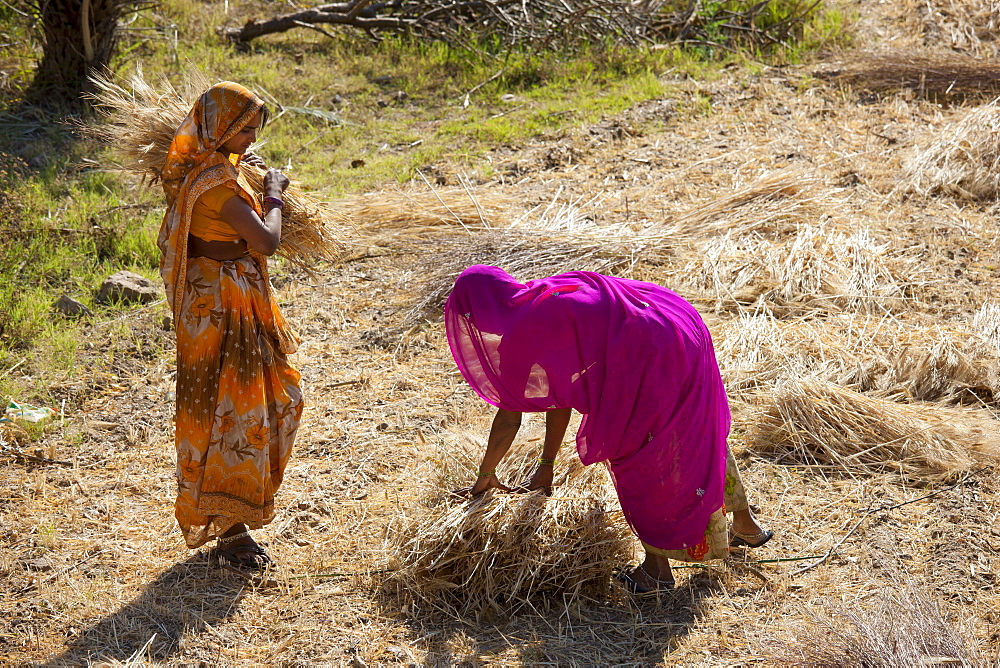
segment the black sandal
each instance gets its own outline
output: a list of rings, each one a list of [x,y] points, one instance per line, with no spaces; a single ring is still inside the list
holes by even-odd
[[[249,545],[245,544],[223,545],[239,539],[250,536],[248,530],[228,537],[218,539],[215,551],[217,557],[240,570],[253,571],[262,571],[268,569],[275,570],[277,567],[264,548],[255,542]]]
[[[757,548],[762,546],[768,542],[774,535],[773,531],[762,529],[759,533],[752,535],[741,533],[730,527],[730,547],[742,547]]]
[[[619,571],[615,576],[632,594],[654,594],[673,590],[675,586],[675,581],[672,577],[670,580],[661,580],[653,577],[640,566],[628,572],[624,571]],[[642,585],[631,576],[636,572],[641,569],[648,579],[662,586],[651,588],[646,587]]]

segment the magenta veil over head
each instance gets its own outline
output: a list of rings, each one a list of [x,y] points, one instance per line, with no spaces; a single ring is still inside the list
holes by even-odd
[[[449,346],[464,378],[484,400],[507,411],[534,412],[571,407],[584,415],[577,437],[577,449],[584,464],[607,462],[626,518],[640,539],[652,546],[668,550],[689,548],[701,542],[710,515],[722,506],[730,412],[709,332],[695,309],[674,292],[653,284],[583,272],[572,272],[521,284],[496,266],[474,265],[459,275],[444,311]]]

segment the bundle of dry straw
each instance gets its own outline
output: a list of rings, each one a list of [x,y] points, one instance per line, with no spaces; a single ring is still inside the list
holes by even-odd
[[[432,234],[422,230],[419,236],[411,236],[399,221],[390,220],[389,233],[396,242],[403,239],[425,257],[426,270],[416,291],[418,298],[405,319],[408,324],[418,322],[443,304],[458,274],[470,265],[483,264],[499,266],[519,280],[525,281],[575,270],[618,274],[628,276],[640,256],[660,257],[669,252],[669,247],[662,248],[620,226],[609,227],[597,225],[579,202],[558,202],[558,195],[552,202],[526,211],[513,220],[480,218],[478,222],[459,218],[461,199],[447,199],[447,207],[453,213],[429,222],[433,227]],[[487,211],[483,203],[472,199],[471,194],[467,196],[476,206],[466,208],[467,213]],[[405,234],[395,232],[396,227]]]
[[[993,0],[925,0],[926,7],[923,11],[913,12],[921,18],[924,24],[922,32],[928,36],[932,35],[943,41],[947,47],[980,57],[987,58],[1000,56],[1000,47],[997,43],[997,31],[1000,26],[1000,4]]]
[[[193,97],[211,85],[202,77],[194,74],[188,82],[184,94],[164,81],[162,92],[155,90],[138,71],[127,80],[128,90],[107,77],[95,76],[93,80],[96,91],[93,96],[96,106],[104,112],[103,123],[85,127],[86,133],[110,146],[119,161],[117,168],[137,175],[149,183],[154,183],[159,179],[174,132],[191,108]],[[309,270],[319,261],[334,261],[342,254],[343,247],[338,226],[345,222],[345,218],[303,191],[294,181],[284,193],[283,232],[278,253],[298,267]],[[244,162],[241,166],[241,173],[258,196],[262,195],[264,171]]]
[[[453,465],[466,473],[475,470],[473,460],[484,448],[465,438],[465,452],[437,469],[426,483],[426,503],[415,516],[403,518],[390,528],[388,543],[389,559],[397,594],[412,612],[429,609],[460,618],[464,614],[510,613],[524,606],[543,608],[577,605],[589,599],[604,598],[610,592],[612,570],[625,566],[634,557],[635,543],[616,505],[614,493],[603,467],[584,467],[574,455],[557,475],[552,498],[537,492],[526,494],[495,494],[491,492],[466,502],[442,491],[470,482],[468,474],[456,482],[448,473]],[[507,459],[512,462],[499,470],[499,476],[515,485],[528,477],[538,450],[522,450]]]
[[[653,237],[660,239],[667,238],[699,243],[708,238],[728,234],[740,238],[756,233],[774,238],[793,233],[801,223],[817,223],[828,218],[832,212],[843,206],[836,196],[837,190],[823,187],[822,179],[816,171],[788,168],[763,174],[744,187],[695,207],[655,227]]]
[[[941,193],[972,201],[995,200],[1000,194],[1000,107],[995,101],[970,111],[960,120],[927,134],[915,154],[904,163],[904,175],[899,190],[916,192],[924,195]],[[1000,81],[1000,67],[995,77]]]
[[[972,629],[959,629],[950,622],[938,602],[926,593],[910,585],[906,588],[886,587],[873,594],[867,591],[857,601],[821,600],[819,609],[803,605],[784,618],[794,620],[790,638],[769,637],[761,648],[765,655],[781,665],[873,666],[926,666],[937,665],[974,666],[983,664],[983,658],[973,642],[968,641],[963,632]]]
[[[758,452],[776,455],[778,463],[800,465],[841,472],[852,476],[888,472],[895,472],[910,478],[938,480],[955,478],[974,467],[977,458],[997,452],[997,438],[988,424],[992,421],[971,410],[929,405],[904,404],[855,392],[828,382],[807,379],[787,382],[774,389],[773,400],[761,416],[751,446]]]

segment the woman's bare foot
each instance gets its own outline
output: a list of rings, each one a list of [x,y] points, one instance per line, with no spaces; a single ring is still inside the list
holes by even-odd
[[[618,577],[632,593],[645,594],[672,590],[675,584],[668,559],[651,554],[647,551],[645,561],[637,567],[630,571],[621,573]]]
[[[553,469],[551,465],[539,465],[531,477],[516,487],[512,490],[519,493],[525,493],[540,490],[547,496],[551,496],[552,492],[553,474]]]

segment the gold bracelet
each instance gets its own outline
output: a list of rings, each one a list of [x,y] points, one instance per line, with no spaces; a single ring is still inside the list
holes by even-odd
[[[495,474],[496,470],[495,468],[493,469],[485,472],[481,470],[479,470],[477,475],[480,478],[492,476]]]
[[[556,463],[556,459],[552,457],[552,459],[540,457],[538,460],[538,464],[542,466],[552,466]]]

